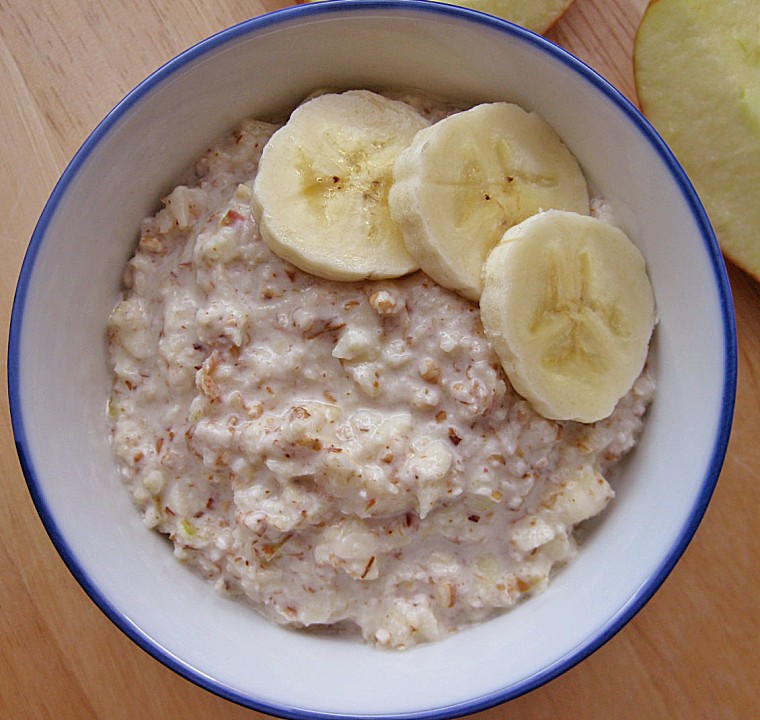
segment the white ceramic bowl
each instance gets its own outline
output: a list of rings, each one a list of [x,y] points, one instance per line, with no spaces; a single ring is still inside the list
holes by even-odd
[[[288,9],[238,25],[193,47],[143,82],[110,113],[83,145],[55,188],[33,235],[20,277],[12,318],[8,369],[13,428],[28,485],[47,530],[69,568],[97,604],[127,635],[165,664],[205,688],[249,707],[287,717],[363,716],[448,717],[483,709],[533,689],[577,663],[611,637],[642,607],[675,564],[699,523],[717,480],[729,435],[735,387],[736,356],[732,304],[721,256],[704,213],[688,180],[658,136],[626,100],[586,66],[540,37],[478,13],[410,0],[403,2],[324,3]],[[467,101],[509,100],[538,111],[561,134],[595,186],[603,192],[646,257],[661,317],[655,340],[658,393],[640,444],[615,484],[619,493],[572,563],[558,574],[548,590],[505,615],[436,644],[401,653],[380,651],[356,642],[305,635],[275,627],[241,604],[218,597],[207,583],[176,563],[164,540],[144,528],[117,476],[106,436],[105,410],[109,379],[103,328],[118,294],[122,268],[133,249],[139,222],[204,146],[249,113],[264,117],[289,108],[312,89],[324,86],[379,88],[409,86]]]

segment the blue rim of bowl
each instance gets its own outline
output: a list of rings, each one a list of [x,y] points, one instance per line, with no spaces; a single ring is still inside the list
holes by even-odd
[[[21,340],[25,303],[37,256],[57,207],[92,151],[128,110],[167,78],[201,56],[239,38],[299,18],[356,10],[400,10],[411,13],[449,16],[485,25],[532,45],[574,70],[616,105],[650,143],[673,176],[695,218],[715,276],[723,321],[725,357],[720,422],[707,471],[702,481],[701,492],[684,527],[662,563],[635,595],[592,637],[537,674],[505,689],[450,705],[423,710],[381,716],[419,720],[443,720],[482,711],[525,694],[566,672],[601,647],[626,625],[663,583],[695,534],[714,491],[726,453],[734,409],[737,374],[737,344],[734,311],[726,268],[707,215],[689,179],[663,140],[630,101],[589,66],[545,38],[506,21],[476,11],[426,0],[332,0],[275,11],[240,23],[207,38],[172,59],[139,84],[107,114],[82,145],[57,182],[35,228],[21,268],[12,310],[8,349],[9,402],[17,452],[31,496],[48,535],[73,576],[107,617],[137,645],[170,669],[208,691],[243,706],[275,716],[297,720],[340,718],[375,718],[381,715],[336,713],[300,708],[259,700],[224,685],[182,661],[142,631],[119,611],[84,572],[60,531],[38,483],[28,447],[20,398]]]

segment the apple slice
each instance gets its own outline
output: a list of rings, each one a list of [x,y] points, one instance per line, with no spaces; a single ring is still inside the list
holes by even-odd
[[[669,145],[691,179],[706,209],[726,257],[760,280],[760,6],[757,0],[655,0],[647,7],[637,33],[634,46],[634,70],[636,87],[643,112]]]
[[[437,0],[443,2],[447,2],[493,15],[509,21],[538,33],[543,33],[549,30],[571,5],[574,0],[455,0]]]
[[[538,33],[545,33],[564,13],[575,0],[435,0],[441,2],[446,2],[486,13],[502,18]],[[306,2],[313,2],[318,0],[306,0]]]

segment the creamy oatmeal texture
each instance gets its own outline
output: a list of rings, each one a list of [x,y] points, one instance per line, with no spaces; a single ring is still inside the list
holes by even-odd
[[[477,305],[439,286],[420,271],[399,280],[345,283],[317,279],[280,260],[262,243],[250,210],[250,188],[263,145],[278,126],[250,120],[200,159],[191,178],[166,197],[164,209],[144,222],[137,252],[126,269],[124,298],[114,310],[108,332],[114,379],[109,408],[113,444],[126,482],[147,526],[171,537],[177,558],[211,580],[219,591],[246,598],[277,623],[358,628],[366,641],[398,649],[436,640],[545,588],[553,567],[576,554],[573,526],[601,511],[614,494],[606,479],[621,456],[633,446],[654,387],[646,369],[610,417],[593,425],[545,420],[512,390],[482,329]],[[433,120],[448,109],[416,101]]]

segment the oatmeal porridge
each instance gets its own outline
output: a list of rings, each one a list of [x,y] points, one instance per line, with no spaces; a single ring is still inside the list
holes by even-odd
[[[126,270],[124,295],[112,314],[108,333],[114,380],[108,409],[112,442],[124,479],[147,526],[171,538],[176,558],[209,579],[220,592],[244,599],[275,622],[298,627],[334,626],[360,633],[370,643],[399,649],[438,639],[544,590],[553,570],[576,554],[575,525],[603,510],[614,494],[608,480],[620,458],[634,446],[655,387],[647,367],[610,416],[593,424],[545,419],[512,389],[482,326],[477,304],[441,287],[421,271],[394,280],[343,282],[321,279],[299,270],[270,251],[261,238],[250,208],[252,187],[262,149],[278,125],[249,120],[202,156],[185,182],[164,198],[164,208],[143,223],[138,247]],[[416,107],[433,120],[451,109],[415,99]]]

